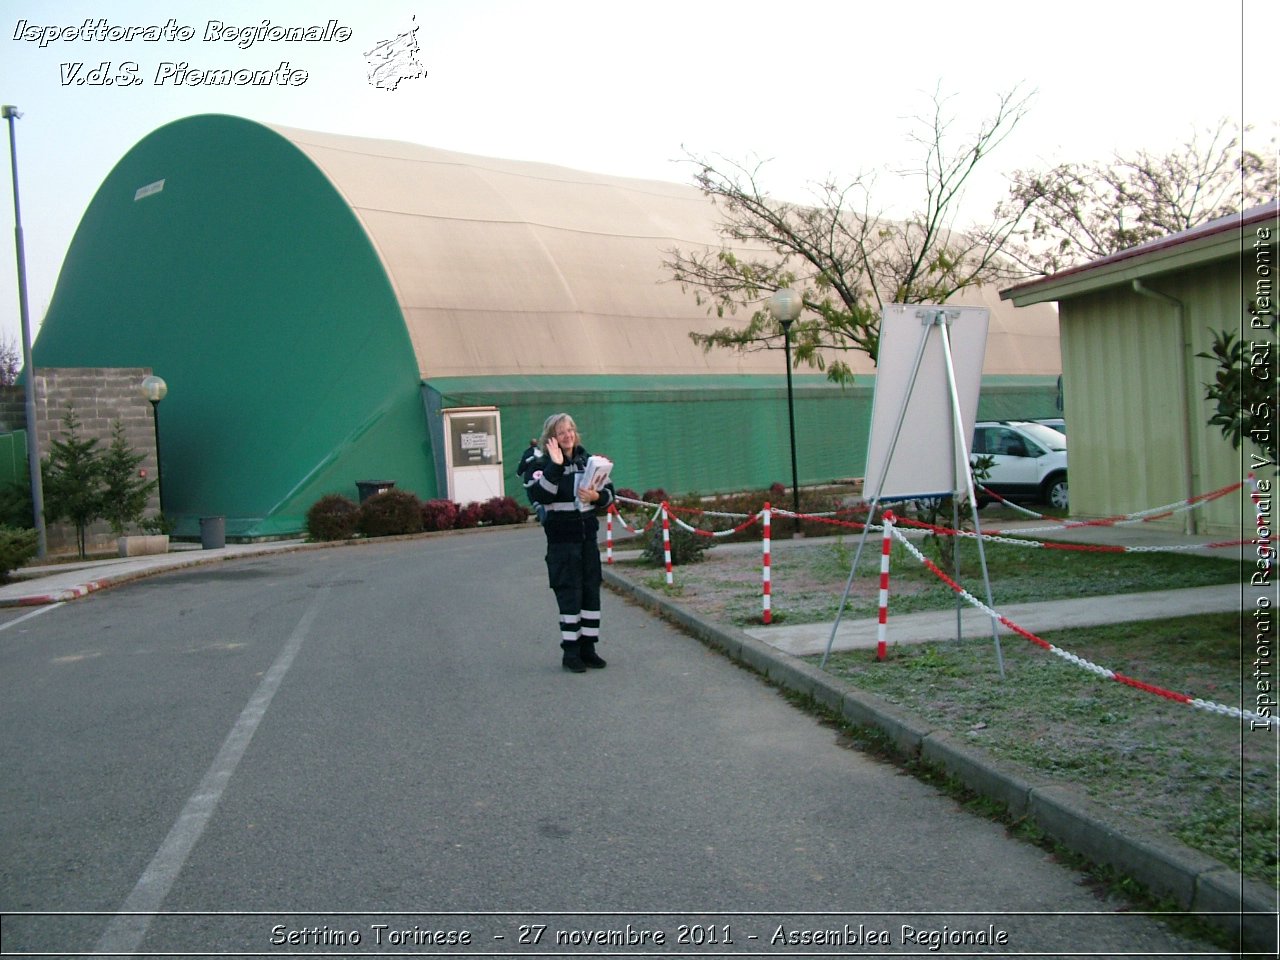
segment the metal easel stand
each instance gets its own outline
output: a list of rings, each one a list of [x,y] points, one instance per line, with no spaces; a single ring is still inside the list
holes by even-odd
[[[940,336],[947,377],[953,429],[953,487],[952,492],[954,529],[959,530],[958,479],[955,475],[955,464],[961,462],[957,454],[963,452],[963,463],[969,464],[969,451],[961,414],[948,328],[957,311],[938,309],[918,311],[923,330],[913,363],[909,382],[881,472],[882,479],[888,476],[889,467],[901,435],[911,396],[914,390],[930,334],[936,329]],[[859,541],[820,667],[825,668],[837,633],[868,534],[877,509],[883,501],[878,489],[869,507],[866,523]],[[964,490],[968,495],[973,517],[988,608],[994,610],[994,605],[971,473],[964,469]],[[999,637],[999,622],[992,615],[992,634],[1001,680],[1005,675],[1003,657]],[[957,642],[962,638],[962,600],[957,594]],[[953,546],[956,565],[958,570],[959,536]],[[892,499],[905,500],[911,497],[901,496]]]

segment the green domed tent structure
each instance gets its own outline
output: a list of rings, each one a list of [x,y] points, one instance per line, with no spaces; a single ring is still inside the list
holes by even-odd
[[[475,157],[411,144],[301,131],[206,114],[167,124],[140,141],[113,169],[90,204],[72,242],[33,352],[35,367],[149,367],[166,380],[169,392],[158,410],[166,514],[189,536],[202,516],[222,515],[232,539],[296,534],[310,505],[327,492],[355,496],[360,481],[392,481],[424,498],[480,499],[512,491],[518,453],[548,413],[567,408],[580,419],[589,445],[614,457],[622,487],[708,492],[769,484],[789,472],[772,439],[786,431],[785,376],[779,353],[703,352],[687,335],[720,323],[662,273],[663,252],[674,246],[719,245],[714,206],[693,186],[604,176],[540,164]],[[1055,311],[1013,311],[979,290],[992,312],[982,416],[1051,416],[1059,359]],[[802,483],[858,475],[863,467],[871,378],[844,392],[817,374],[794,377]]]

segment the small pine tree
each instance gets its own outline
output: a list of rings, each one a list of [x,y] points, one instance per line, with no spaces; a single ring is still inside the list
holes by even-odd
[[[76,527],[78,552],[82,560],[86,556],[85,531],[89,524],[103,516],[102,483],[102,456],[97,438],[82,439],[79,433],[81,423],[73,408],[69,407],[63,418],[65,436],[51,442],[49,454],[42,464],[45,514],[47,522],[56,522],[64,518]]]
[[[126,440],[122,423],[117,420],[113,425],[111,443],[101,463],[102,499],[101,517],[107,520],[116,536],[123,536],[128,525],[138,523],[157,484],[156,480],[148,480],[138,475],[138,466],[145,459],[143,455],[135,453]]]

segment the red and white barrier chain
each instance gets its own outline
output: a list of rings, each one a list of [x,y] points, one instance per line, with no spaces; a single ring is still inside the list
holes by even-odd
[[[1025,639],[1063,659],[1099,676],[1167,699],[1220,715],[1248,721],[1255,725],[1280,732],[1280,724],[1274,723],[1274,719],[1253,712],[1219,704],[1172,691],[1132,678],[1101,666],[1055,646],[1015,623],[983,603],[946,574],[900,532],[895,530],[893,534],[913,556],[969,604]]]
[[[999,542],[1004,534],[1015,533],[1019,536],[1003,541],[1023,545],[1046,546],[1023,538],[1025,534],[1089,528],[1132,525],[1154,521],[1197,508],[1240,489],[1245,481],[1237,481],[1220,489],[1168,504],[1129,514],[1084,521],[1073,521],[1045,516],[1017,505],[990,491],[985,491],[1002,503],[1033,518],[1053,521],[1054,525],[1041,528],[1027,528],[1014,531],[996,531],[982,536]],[[676,508],[668,506],[675,523],[692,534],[714,538],[727,537],[743,531],[761,518],[762,513],[746,514],[697,510],[693,508]],[[1128,552],[1189,550],[1239,545],[1243,541],[1225,541],[1221,543],[1131,547],[1098,545],[1061,545],[1063,549],[1097,549],[1106,552]],[[733,529],[713,531],[699,529],[674,516],[676,511],[745,520]],[[838,512],[800,514],[780,508],[772,508],[773,516],[820,522],[856,530],[863,529],[864,523],[836,519]],[[937,533],[975,537],[974,533],[924,524],[899,517],[897,523],[925,528]],[[646,507],[657,507],[660,511],[660,505],[618,496],[618,501]],[[618,514],[620,520],[633,533],[640,532]],[[871,505],[863,501],[859,506],[866,508]],[[654,524],[652,519],[645,531]]]
[[[772,623],[771,527],[773,515],[820,521],[854,529],[883,529],[877,645],[877,658],[883,660],[886,653],[889,566],[892,540],[896,538],[916,559],[969,604],[1033,644],[1100,677],[1208,712],[1247,721],[1280,732],[1280,725],[1256,713],[1171,691],[1121,674],[1055,646],[998,613],[962,587],[925,556],[895,525],[900,523],[941,534],[974,537],[978,535],[900,518],[886,511],[883,526],[831,519],[832,514],[808,515],[773,508],[767,501],[759,514],[750,515],[701,511],[686,508],[687,512],[746,519],[741,525],[725,531],[703,531],[676,518],[676,523],[689,532],[710,537],[722,537],[742,532],[759,519],[763,521],[762,554],[762,622]],[[1147,522],[1200,506],[1243,487],[1242,481],[1221,489],[1172,504],[1124,516],[1081,522],[1063,522],[1042,529],[1049,531]],[[985,540],[1029,547],[1110,552],[1148,552],[1233,546],[1245,541],[1155,547],[1048,543],[995,533],[982,535]],[[624,528],[635,535],[651,530],[660,515],[662,523],[666,584],[673,585],[670,533],[672,508],[664,501],[644,529],[633,526],[611,505],[607,538],[609,556],[612,563],[612,516],[617,515]],[[1262,509],[1256,478],[1250,474],[1253,501],[1258,510],[1257,542],[1266,547],[1270,558],[1271,531]],[[619,497],[620,501],[648,507],[654,504]],[[1016,531],[1020,533],[1043,532],[1038,529]]]
[[[607,510],[606,527],[606,563],[613,564],[613,523],[615,516],[621,524],[624,530],[633,536],[639,535],[652,529],[661,511],[661,505],[655,514],[643,528],[632,526],[617,509],[616,504],[611,504]],[[634,501],[623,498],[616,498],[625,502],[647,505],[640,501]]]
[[[1135,513],[1085,521],[1074,521],[1050,517],[1022,507],[991,491],[979,486],[987,495],[1018,512],[1033,518],[1050,521],[1055,525],[1042,528],[1031,528],[1019,532],[1026,533],[1036,533],[1079,528],[1135,525],[1168,518],[1182,512],[1187,512],[1234,492],[1243,486],[1243,481],[1237,481],[1220,489]]]
[[[671,520],[689,533],[711,538],[727,537],[743,532],[758,520],[763,522],[762,551],[762,623],[772,624],[772,579],[771,522],[774,515],[819,522],[855,530],[883,530],[881,620],[878,626],[878,655],[883,660],[887,617],[887,565],[892,525],[899,524],[945,536],[956,536],[977,539],[979,535],[971,531],[960,531],[899,517],[886,511],[884,526],[835,519],[839,513],[805,514],[774,508],[767,502],[759,513],[751,515],[672,507],[665,501],[658,505],[655,514],[643,528],[630,525],[613,504],[608,511],[606,542],[607,563],[613,564],[613,517],[617,516],[625,529],[633,535],[649,532],[661,516],[666,585],[674,584],[670,532]],[[1235,546],[1245,541],[1228,541],[1206,544],[1182,544],[1159,546],[1133,546],[1047,542],[1028,539],[1022,534],[1147,522],[1208,503],[1243,487],[1242,481],[1180,502],[1128,515],[1083,522],[1057,521],[1057,526],[1017,531],[1018,537],[1005,536],[999,531],[980,535],[986,541],[1031,548],[1120,553],[1160,552]],[[686,523],[675,512],[678,508],[688,513],[744,520],[734,528],[717,531],[702,530]],[[647,507],[654,504],[619,496],[617,501]],[[1260,501],[1256,481],[1250,473],[1255,505]],[[1264,517],[1259,512],[1259,536],[1264,533]],[[892,535],[902,539],[901,531],[893,530]],[[1269,529],[1265,529],[1267,546],[1269,551]],[[1010,628],[1020,633],[1020,628],[1010,624]]]

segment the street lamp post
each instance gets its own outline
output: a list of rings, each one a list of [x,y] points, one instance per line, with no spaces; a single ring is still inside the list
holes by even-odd
[[[771,315],[782,327],[784,335],[784,347],[786,371],[787,397],[789,423],[793,509],[793,537],[801,537],[799,513],[798,473],[797,469],[791,358],[789,327],[799,316],[803,308],[803,298],[795,291],[789,288],[783,288],[774,292],[768,302],[768,308]]]
[[[159,503],[161,516],[164,516],[163,489],[162,485],[163,477],[163,471],[161,466],[160,445],[160,430],[158,420],[158,404],[165,396],[167,392],[167,385],[160,376],[150,375],[143,379],[141,386],[141,394],[152,404],[153,414],[153,424],[155,440],[157,472],[157,499]]]
[[[2,105],[0,115],[8,121],[10,145],[15,224],[15,238],[25,392],[25,411],[27,434],[27,450],[34,525],[37,535],[37,557],[44,558],[47,553],[47,536],[45,520],[39,436],[36,413],[34,369],[31,360],[31,338],[25,264],[25,256],[20,207],[15,131],[14,121],[23,115],[14,105]]]

